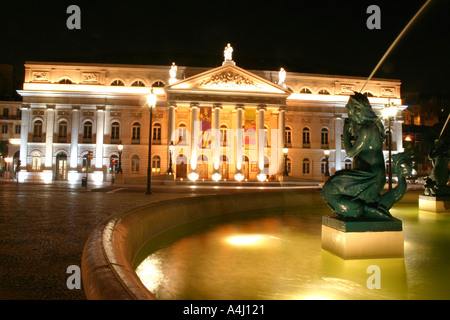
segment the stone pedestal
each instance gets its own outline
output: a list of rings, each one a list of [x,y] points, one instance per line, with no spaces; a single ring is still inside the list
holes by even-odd
[[[430,196],[420,195],[419,198],[419,210],[422,210],[437,213],[450,213],[450,197],[442,197]]]
[[[344,259],[362,259],[385,258],[400,258],[404,256],[404,234],[402,228],[402,221],[394,218],[388,221],[362,221],[345,219],[335,216],[323,216],[322,223],[322,248]]]

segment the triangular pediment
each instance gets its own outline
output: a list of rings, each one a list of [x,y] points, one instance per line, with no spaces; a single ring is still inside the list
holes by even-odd
[[[278,94],[287,96],[292,94],[284,88],[261,77],[253,73],[239,67],[233,64],[228,64],[207,71],[182,80],[166,87],[166,91],[171,91],[186,90],[212,92],[221,93],[240,92],[272,94]]]

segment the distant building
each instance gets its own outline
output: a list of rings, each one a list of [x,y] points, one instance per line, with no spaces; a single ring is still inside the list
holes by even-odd
[[[343,122],[347,115],[345,106],[351,93],[360,90],[366,79],[357,77],[296,73],[287,71],[247,70],[239,67],[228,54],[220,67],[206,68],[170,65],[162,66],[26,62],[23,89],[18,91],[23,98],[20,146],[21,180],[61,180],[78,181],[85,176],[89,161],[89,179],[96,181],[110,181],[119,157],[118,145],[122,143],[121,164],[125,181],[144,181],[147,172],[149,137],[149,110],[145,97],[152,91],[157,95],[157,103],[153,111],[151,168],[152,176],[164,179],[172,157],[174,179],[189,179],[191,172],[200,179],[241,180],[284,179],[285,167],[290,179],[321,180],[328,160],[331,173],[350,166],[352,159],[348,159],[341,143]],[[389,102],[402,106],[399,80],[371,79],[364,91],[377,114]],[[402,119],[400,111],[391,126],[394,153],[402,150]],[[323,153],[328,148],[331,154],[327,159]],[[287,151],[286,159],[282,150],[286,145]],[[175,149],[172,153],[169,148],[172,143]]]

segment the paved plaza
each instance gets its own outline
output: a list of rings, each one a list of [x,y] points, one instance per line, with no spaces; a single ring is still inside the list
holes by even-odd
[[[190,189],[155,189],[153,195],[146,195],[144,187],[110,187],[86,189],[76,186],[71,186],[66,183],[60,184],[55,183],[46,185],[22,184],[0,181],[0,299],[53,300],[51,299],[78,300],[86,299],[83,290],[69,290],[66,285],[68,276],[67,267],[71,265],[81,266],[81,258],[84,245],[92,231],[100,222],[114,214],[139,206],[158,201],[183,197],[189,197],[205,193],[218,192],[211,189],[198,190]]]

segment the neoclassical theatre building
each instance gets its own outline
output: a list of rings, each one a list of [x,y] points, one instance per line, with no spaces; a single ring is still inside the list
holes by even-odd
[[[293,180],[321,180],[328,167],[331,174],[338,170],[351,166],[352,159],[347,158],[341,142],[343,122],[347,115],[345,106],[352,91],[359,91],[367,79],[355,77],[297,73],[280,70],[247,70],[232,60],[231,47],[227,46],[224,52],[222,65],[214,68],[206,68],[171,65],[163,66],[26,62],[23,89],[18,91],[23,98],[21,113],[19,181],[40,181],[63,180],[78,182],[84,177],[95,182],[111,181],[112,177],[122,178],[125,183],[137,183],[145,181],[149,160],[149,143],[151,143],[151,167],[152,179],[247,181],[276,181],[285,179],[286,174]],[[378,115],[387,104],[401,105],[400,80],[372,79],[363,90]],[[402,151],[402,123],[400,111],[390,125],[393,152]],[[151,110],[146,97],[152,93],[156,96],[156,104]],[[150,109],[153,114],[150,139]],[[119,161],[123,174],[118,175]]]

